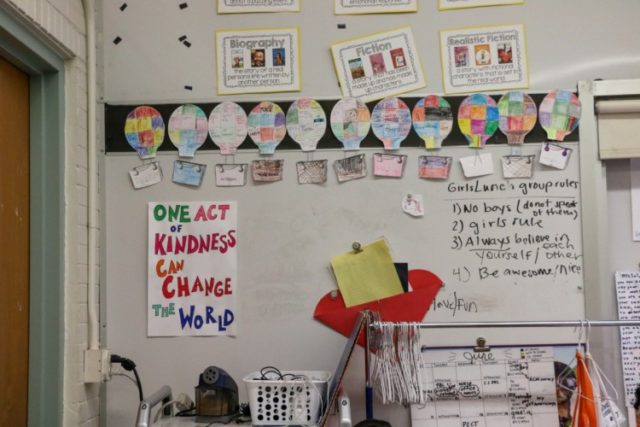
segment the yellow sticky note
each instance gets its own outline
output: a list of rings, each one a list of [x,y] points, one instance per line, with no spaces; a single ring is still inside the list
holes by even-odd
[[[341,293],[345,302],[346,307],[357,305],[389,297],[403,293],[403,289],[388,248],[384,240],[379,240],[368,245],[364,246],[360,252],[349,252],[332,258],[331,263]]]

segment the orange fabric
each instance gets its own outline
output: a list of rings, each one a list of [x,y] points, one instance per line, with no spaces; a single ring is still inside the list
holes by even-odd
[[[576,358],[577,364],[576,368],[577,390],[577,398],[572,419],[572,427],[598,427],[598,420],[596,412],[595,398],[592,383],[588,371],[587,365],[584,357],[580,351],[576,351]]]

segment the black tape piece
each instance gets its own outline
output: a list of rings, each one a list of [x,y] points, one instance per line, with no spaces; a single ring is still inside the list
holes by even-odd
[[[179,8],[182,10],[188,7],[188,4],[186,2],[182,2],[184,3],[179,4]]]
[[[127,3],[124,3],[120,6],[120,10],[123,11],[128,7]]]
[[[117,45],[122,41],[122,38],[118,36],[113,40],[113,42],[116,46]]]

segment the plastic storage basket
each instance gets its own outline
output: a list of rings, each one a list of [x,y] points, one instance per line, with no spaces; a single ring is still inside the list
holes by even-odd
[[[270,379],[274,376],[266,374],[267,379],[261,379],[261,372],[254,372],[243,378],[247,389],[252,420],[252,425],[316,425],[325,407],[328,403],[328,384],[331,378],[331,373],[324,371],[282,371],[284,379]],[[300,379],[292,377],[293,374]]]

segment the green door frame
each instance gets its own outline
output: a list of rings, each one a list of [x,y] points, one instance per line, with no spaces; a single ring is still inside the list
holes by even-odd
[[[57,427],[62,425],[63,397],[64,308],[64,285],[65,247],[64,172],[65,168],[64,131],[64,60],[39,39],[11,14],[0,7],[0,55],[30,75],[30,293],[29,368],[28,427]]]

